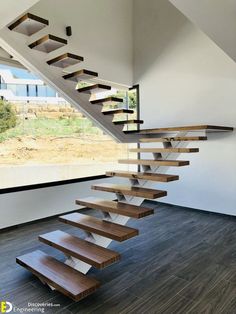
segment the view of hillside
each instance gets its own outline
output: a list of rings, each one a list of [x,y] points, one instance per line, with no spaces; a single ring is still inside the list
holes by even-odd
[[[0,133],[0,164],[24,164],[28,163],[32,164],[47,163],[69,163],[90,161],[93,160],[105,162],[114,160],[127,154],[127,148],[125,144],[119,144],[105,134],[98,128],[93,125],[91,121],[84,117],[74,108],[67,104],[62,106],[48,105],[27,105],[27,112],[24,104],[24,113],[20,105],[11,104],[11,108],[15,115],[16,122],[14,127],[10,127],[6,130]]]
[[[106,170],[127,169],[126,165],[117,164],[117,159],[128,158],[128,145],[118,143],[107,135],[90,120],[84,116],[73,106],[68,103],[54,90],[27,70],[0,65],[0,169],[2,178],[0,188],[63,180],[104,174]],[[136,111],[136,96],[134,91],[124,92],[115,92],[116,97],[123,98],[125,103],[129,103],[129,107]],[[116,108],[119,104],[105,105],[103,110]],[[127,118],[126,114],[116,115],[117,120],[123,120]],[[135,112],[130,118],[136,118]],[[135,127],[130,124],[129,129]]]

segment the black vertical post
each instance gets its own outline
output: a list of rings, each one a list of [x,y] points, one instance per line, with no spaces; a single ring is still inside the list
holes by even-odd
[[[136,86],[137,98],[137,119],[140,120],[140,90],[139,85]],[[141,166],[139,164],[138,166],[138,172],[142,171],[141,170]],[[137,146],[138,150],[140,148],[140,144],[138,141]],[[138,159],[140,159],[141,155],[138,151]],[[140,124],[138,124],[138,130],[140,130]]]
[[[136,92],[136,102],[137,106],[136,104],[137,115],[137,119],[140,120],[140,91],[139,84],[136,85],[135,85],[131,88],[130,89],[130,90],[134,90],[135,88]],[[141,166],[139,164],[138,166],[138,172],[142,171],[141,170]],[[138,150],[140,148],[140,144],[138,141],[137,146]],[[142,154],[138,153],[137,152],[138,159],[140,159],[140,155]],[[140,126],[138,123],[137,128],[137,130],[140,130]]]
[[[28,98],[29,96],[29,85],[27,83],[26,88],[26,92]],[[27,100],[27,103],[29,103],[29,100]]]
[[[27,83],[26,88],[27,97],[29,97],[29,85]]]

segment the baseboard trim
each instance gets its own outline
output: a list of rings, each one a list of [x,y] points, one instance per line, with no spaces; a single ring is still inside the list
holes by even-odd
[[[51,187],[54,187],[64,185],[72,184],[89,181],[103,179],[108,177],[105,175],[96,175],[98,176],[94,176],[79,178],[72,179],[59,181],[50,182],[35,184],[30,185],[22,186],[7,188],[0,189],[0,194],[5,194],[19,192],[33,190]]]

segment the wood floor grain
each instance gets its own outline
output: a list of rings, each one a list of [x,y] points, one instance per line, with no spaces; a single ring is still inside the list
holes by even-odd
[[[60,222],[55,218],[44,221],[23,226],[0,234],[0,299],[8,300],[18,307],[27,307],[28,302],[46,302],[60,305],[55,308],[45,307],[45,313],[82,314],[96,313],[131,314],[191,313],[236,314],[236,218],[188,209],[175,206],[151,202],[145,202],[144,206],[154,208],[155,214],[139,221],[130,219],[128,226],[139,229],[140,235],[121,244],[114,241],[109,248],[121,253],[121,261],[102,270],[91,269],[90,276],[95,277],[101,282],[102,286],[96,293],[77,303],[43,285],[37,278],[15,263],[15,257],[26,253],[32,250],[39,249],[63,261],[65,257],[62,253],[37,241],[38,235],[59,229],[68,233],[85,238],[85,234],[81,231]],[[98,212],[91,210],[86,210],[81,213],[99,216]]]

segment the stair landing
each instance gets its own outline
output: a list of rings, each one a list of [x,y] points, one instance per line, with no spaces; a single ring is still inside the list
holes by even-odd
[[[221,126],[211,125],[195,125],[193,126],[189,126],[171,127],[162,128],[146,129],[140,130],[139,134],[152,134],[159,133],[185,131],[191,132],[192,131],[199,131],[218,132],[232,131],[235,129],[232,127]]]

